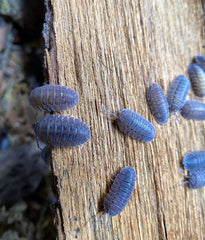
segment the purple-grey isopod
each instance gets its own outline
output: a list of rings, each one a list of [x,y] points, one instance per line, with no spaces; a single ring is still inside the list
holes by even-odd
[[[151,122],[150,122],[146,119],[132,110],[128,109],[126,109],[120,110],[118,107],[118,112],[120,113],[119,117],[113,113],[108,111],[105,111],[108,113],[115,116],[117,119],[117,124],[120,130],[121,131],[131,137],[137,140],[144,142],[149,142],[153,140],[155,136],[155,129]]]
[[[193,151],[186,154],[183,160],[183,164],[185,169],[190,171],[191,170],[196,169],[194,170],[198,169],[202,169],[204,168],[205,170],[205,150],[201,151]]]
[[[65,86],[50,84],[39,87],[38,87],[32,90],[29,96],[29,101],[31,105],[34,109],[51,113],[52,112],[60,112],[65,110],[74,108],[78,103],[78,94],[72,89]]]
[[[108,223],[110,218],[120,213],[126,207],[134,189],[136,180],[136,173],[135,169],[129,166],[125,167],[125,169],[124,167],[116,177],[113,183],[109,192],[106,196],[104,200],[104,207],[105,213],[109,214]]]
[[[193,90],[195,95],[199,97],[204,97],[205,95],[205,73],[202,68],[197,65],[198,64],[192,63],[191,63],[188,68],[188,71],[189,77],[191,81]]]
[[[36,123],[34,129],[37,139],[41,140],[43,142],[47,145],[51,147],[73,147],[78,146],[87,142],[90,138],[90,128],[84,123],[80,120],[76,118],[59,115],[48,115],[41,119],[40,120],[40,121]]]
[[[170,87],[168,91],[167,98],[170,109],[174,111],[175,112],[179,111],[184,105],[186,101],[186,97],[190,88],[190,81],[183,75],[178,75],[174,80]]]
[[[158,123],[160,124],[164,124],[168,122],[169,116],[169,106],[166,98],[163,91],[158,85],[154,83],[150,84],[147,78],[141,73],[142,75],[148,83],[149,84],[149,88],[147,88],[146,93],[147,100],[152,114],[155,118]],[[150,75],[150,80],[151,78],[151,73]]]
[[[195,169],[190,171],[188,176],[186,176],[187,180],[182,184],[184,185],[188,184],[191,189],[195,189],[200,188],[205,186],[205,169],[199,169],[195,170]]]
[[[188,119],[197,120],[205,120],[205,103],[195,100],[188,100],[182,108],[181,110],[181,114],[184,118]]]
[[[154,83],[148,88],[146,94],[147,100],[149,104],[150,109],[157,122],[160,124],[164,124],[168,122],[169,116],[169,108],[168,103],[163,91],[158,85]]]
[[[194,59],[197,65],[201,67],[203,70],[204,72],[205,70],[205,56],[201,55],[199,55],[195,56],[195,59]]]

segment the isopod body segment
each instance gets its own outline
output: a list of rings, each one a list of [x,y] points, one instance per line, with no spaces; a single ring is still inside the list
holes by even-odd
[[[193,90],[195,95],[199,97],[204,97],[205,95],[205,73],[201,67],[194,63],[191,63],[188,68],[188,73],[192,84]]]
[[[84,123],[80,120],[76,118],[59,115],[48,115],[43,118],[38,122],[35,125],[34,129],[37,139],[41,140],[43,142],[47,145],[51,147],[73,147],[78,146],[87,142],[90,138],[90,128]]]
[[[205,120],[205,103],[195,100],[188,100],[182,108],[181,110],[181,114],[184,118],[188,119],[197,120]]]
[[[65,110],[74,108],[78,103],[78,94],[72,89],[65,86],[50,84],[39,87],[38,87],[32,90],[29,96],[29,101],[32,107],[37,110],[44,111],[49,113],[56,112],[60,112]]]
[[[163,91],[157,84],[154,83],[150,85],[146,92],[146,95],[147,99],[151,112],[159,124],[164,124],[168,122],[169,116],[169,106],[166,98]]]
[[[187,177],[187,182],[186,180],[185,184],[189,184],[189,187],[192,189],[197,189],[205,186],[205,169],[201,169],[197,170],[192,170],[190,171],[188,176]]]
[[[147,120],[143,117],[132,110],[126,109],[120,111],[120,115],[118,116],[114,115],[117,117],[117,124],[120,130],[121,131],[131,137],[137,140],[144,142],[149,142],[153,140],[155,136],[155,129],[153,125]]]
[[[116,177],[109,192],[106,196],[104,200],[104,207],[105,213],[109,213],[109,218],[114,216],[120,213],[126,207],[134,189],[136,180],[136,173],[135,169],[129,166],[125,167],[125,169],[124,167]]]
[[[205,169],[205,150],[201,151],[193,151],[186,154],[183,160],[183,164],[185,169],[189,171],[192,170]]]
[[[179,111],[184,105],[186,101],[186,97],[190,88],[190,82],[184,75],[180,75],[175,78],[168,91],[167,98],[170,109],[174,111],[175,112]]]

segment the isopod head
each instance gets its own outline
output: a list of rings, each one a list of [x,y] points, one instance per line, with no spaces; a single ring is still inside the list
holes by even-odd
[[[186,185],[189,185],[189,188],[193,189],[197,189],[205,186],[205,169],[194,169],[188,172],[190,173],[187,175],[186,176],[183,172],[184,177],[185,175],[186,180],[187,181],[185,181],[180,185],[178,187]]]
[[[201,169],[199,170],[193,170],[189,172],[189,177],[188,175],[189,183],[189,187],[192,189],[197,189],[205,186],[205,169]]]
[[[203,69],[204,72],[205,70],[205,56],[203,55],[199,55],[195,56],[195,59],[194,59],[197,65]]]

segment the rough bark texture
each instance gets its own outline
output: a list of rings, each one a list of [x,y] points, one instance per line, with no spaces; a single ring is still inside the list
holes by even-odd
[[[52,165],[54,180],[54,189],[60,205],[56,210],[55,221],[58,231],[58,239],[190,239],[204,239],[205,233],[205,189],[191,190],[187,187],[175,187],[184,181],[184,176],[177,171],[182,165],[182,159],[187,152],[194,150],[202,150],[205,146],[205,122],[187,121],[180,116],[180,124],[173,115],[167,125],[158,125],[150,112],[145,95],[147,84],[140,74],[140,70],[147,76],[150,69],[152,72],[152,81],[160,85],[166,93],[172,80],[179,74],[187,74],[187,66],[195,55],[200,54],[204,55],[204,33],[203,4],[200,0],[175,1],[158,0],[154,1],[120,0],[107,1],[103,0],[46,0],[47,11],[44,29],[45,47],[45,65],[47,69],[50,83],[55,83],[68,86],[76,90],[79,94],[79,104],[74,109],[63,113],[79,118],[91,127],[91,140],[81,147],[54,149],[53,154]],[[135,167],[137,175],[136,187],[129,203],[122,213],[112,218],[110,222],[109,232],[107,226],[107,216],[94,227],[93,223],[103,214],[103,200],[111,185],[111,178],[127,165]],[[104,108],[117,114],[114,97],[119,105],[120,109],[126,108],[134,110],[152,122],[156,129],[156,138],[150,143],[142,143],[123,135],[117,128],[114,118],[104,112]],[[192,89],[187,98],[195,98]]]

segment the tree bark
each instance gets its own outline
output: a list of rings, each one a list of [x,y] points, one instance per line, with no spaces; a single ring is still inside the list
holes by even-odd
[[[200,0],[175,1],[157,0],[153,1],[131,0],[46,0],[47,13],[43,33],[45,41],[45,65],[47,70],[49,82],[69,86],[79,93],[79,104],[73,109],[62,114],[81,118],[91,129],[91,139],[81,147],[71,148],[59,148],[52,151],[52,167],[54,182],[54,190],[59,203],[56,209],[55,220],[59,240],[66,239],[178,239],[204,239],[205,233],[205,189],[192,190],[187,187],[175,187],[184,181],[184,177],[178,170],[182,165],[183,158],[188,151],[205,149],[205,123],[179,118],[180,122],[172,115],[167,125],[159,125],[151,114],[146,99],[146,92],[147,84],[139,72],[143,72],[147,77],[151,69],[153,82],[158,84],[166,93],[173,79],[180,74],[187,74],[187,67],[195,55],[204,55],[204,33],[203,4]],[[136,187],[128,204],[121,214],[111,218],[108,231],[107,223],[108,215],[93,227],[93,223],[103,215],[103,201],[111,186],[111,179],[124,167],[129,165],[135,167],[137,176]],[[115,118],[103,111],[104,108],[116,114],[115,97],[120,109],[132,109],[153,123],[156,129],[156,137],[151,143],[143,143],[122,134],[116,126]],[[191,89],[187,99],[196,99]]]

